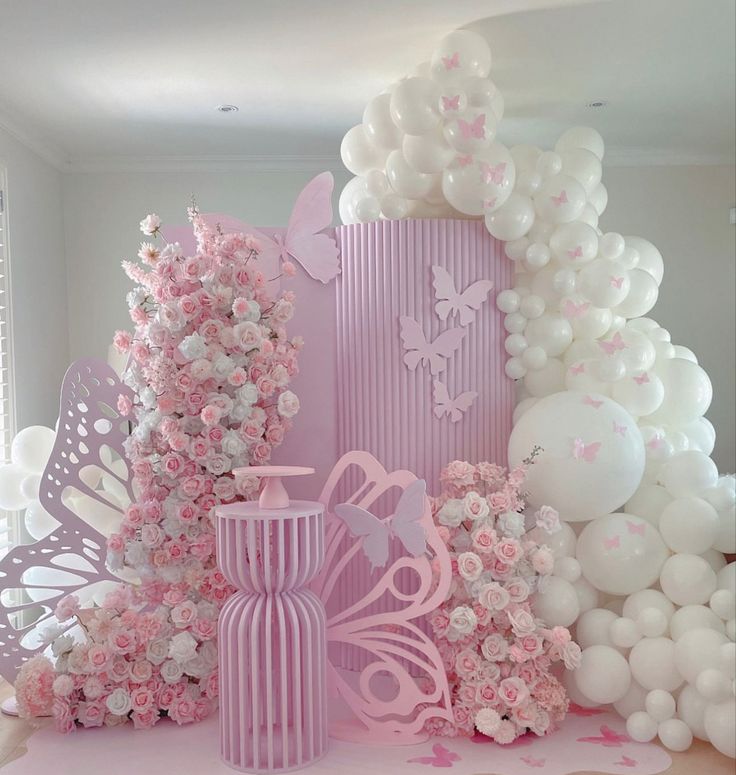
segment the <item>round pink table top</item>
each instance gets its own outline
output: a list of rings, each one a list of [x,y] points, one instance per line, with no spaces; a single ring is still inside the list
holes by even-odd
[[[278,477],[301,476],[315,473],[315,469],[311,467],[297,466],[247,466],[233,469],[233,474],[236,476]]]
[[[267,520],[273,520],[292,519],[302,517],[318,516],[324,512],[324,506],[321,502],[293,500],[285,508],[260,508],[258,501],[240,502],[215,507],[216,516],[226,519],[246,519],[251,518]]]

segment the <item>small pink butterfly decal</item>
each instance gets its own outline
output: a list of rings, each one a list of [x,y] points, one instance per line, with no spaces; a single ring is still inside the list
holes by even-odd
[[[639,763],[635,760],[623,754],[621,760],[614,762],[615,765],[623,766],[628,767],[634,767]]]
[[[646,445],[649,449],[654,450],[660,449],[663,445],[663,438],[659,436],[656,436],[650,440]]]
[[[572,455],[574,460],[582,460],[589,463],[594,463],[601,447],[601,442],[594,442],[586,445],[580,437],[573,440],[573,450]]]
[[[495,207],[497,201],[497,197],[492,197],[483,200],[483,208],[486,209],[490,209],[494,207]]]
[[[338,504],[333,511],[346,525],[351,534],[357,538],[363,538],[362,549],[371,564],[371,568],[384,567],[389,559],[390,537],[398,538],[406,551],[414,557],[420,557],[425,554],[427,546],[425,528],[421,525],[426,503],[426,484],[424,480],[416,480],[403,491],[392,517],[386,520],[381,520],[362,507],[348,503]]]
[[[467,166],[472,163],[473,159],[472,154],[468,154],[464,155],[457,156],[456,161],[459,167],[463,167]]]
[[[432,749],[434,756],[423,756],[407,760],[408,763],[417,763],[440,768],[448,768],[453,766],[453,762],[462,760],[457,753],[453,752],[446,748],[441,743],[436,743]]]
[[[462,419],[464,412],[468,410],[478,396],[477,392],[473,391],[464,392],[455,397],[454,399],[450,397],[447,386],[438,380],[434,380],[433,385],[433,393],[435,405],[433,411],[435,416],[440,419],[444,416],[449,416],[452,422],[457,422]]]
[[[468,122],[462,119],[458,119],[458,123],[463,139],[485,139],[485,122],[486,118],[485,114],[479,114],[472,122]]]
[[[619,425],[614,419],[613,424],[613,432],[623,437],[625,437],[627,433],[627,426],[623,425]]]
[[[597,400],[588,395],[583,398],[583,404],[593,407],[594,409],[598,409],[605,403],[601,400]]]
[[[615,536],[611,538],[604,538],[603,543],[605,548],[608,549],[620,548],[620,540],[619,536]]]
[[[449,57],[442,57],[442,61],[444,66],[447,71],[458,68],[460,67],[459,52],[455,52]]]
[[[570,372],[575,376],[581,375],[581,374],[585,373],[585,363],[580,363],[570,367]]]
[[[598,708],[589,708],[581,706],[571,701],[568,712],[571,714],[582,717],[588,717],[601,714],[605,712],[605,710]]]
[[[620,290],[622,287],[625,277],[618,277],[610,276],[609,280],[611,287],[614,287]]]
[[[583,317],[587,313],[591,306],[589,302],[583,302],[579,304],[575,304],[571,299],[567,299],[563,306],[563,315],[568,319],[578,319]]]
[[[447,360],[459,347],[468,330],[459,327],[446,330],[431,342],[427,341],[420,325],[412,318],[404,316],[400,318],[400,335],[406,352],[403,359],[409,369],[415,370],[420,362],[424,365],[429,364],[431,373],[435,375],[445,369]]]
[[[558,196],[553,195],[550,197],[555,207],[559,207],[563,204],[568,203],[568,198],[566,192],[566,190],[562,190]]]
[[[646,523],[638,524],[633,523],[627,520],[627,529],[630,534],[637,534],[641,536],[645,536]]]
[[[455,111],[459,110],[460,94],[450,97],[442,96],[443,111]]]
[[[578,738],[577,741],[598,744],[607,747],[621,747],[623,743],[630,742],[630,738],[626,735],[617,733],[605,724],[600,727],[601,737],[588,737]]]
[[[572,250],[567,251],[568,256],[572,259],[582,258],[583,254],[582,247],[579,245]]]
[[[544,766],[546,759],[536,759],[529,755],[524,757],[520,757],[520,760],[529,766],[536,768],[540,768]]]
[[[507,164],[503,162],[495,165],[491,165],[484,162],[480,162],[482,174],[482,179],[485,184],[492,183],[498,185],[502,184]]]
[[[626,349],[627,347],[622,337],[620,332],[616,332],[610,341],[599,341],[598,344],[608,356],[614,355],[618,351]]]
[[[646,384],[650,382],[650,378],[646,372],[643,372],[641,375],[635,376],[633,378],[635,382],[639,385]]]

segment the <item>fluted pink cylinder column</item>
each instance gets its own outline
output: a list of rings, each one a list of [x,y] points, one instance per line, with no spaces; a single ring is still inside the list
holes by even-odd
[[[284,772],[304,767],[321,758],[327,751],[326,644],[324,604],[304,586],[317,574],[324,561],[323,504],[306,501],[293,501],[284,509],[261,509],[256,501],[217,507],[217,551],[220,568],[231,583],[239,589],[225,604],[219,618],[220,736],[222,758],[230,767],[247,772]]]

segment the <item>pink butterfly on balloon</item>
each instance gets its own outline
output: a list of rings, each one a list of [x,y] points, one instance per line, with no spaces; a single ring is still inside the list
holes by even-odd
[[[478,396],[478,392],[472,391],[463,392],[454,399],[450,397],[448,389],[446,385],[438,380],[434,380],[433,385],[433,393],[435,405],[433,410],[436,417],[440,419],[444,416],[449,416],[452,423],[460,421],[464,414],[470,407]]]
[[[585,444],[581,438],[575,438],[573,441],[573,450],[572,455],[574,460],[581,460],[590,463],[594,463],[601,448],[601,442],[593,442],[589,444]]]
[[[498,185],[502,184],[503,182],[507,165],[504,161],[495,165],[491,165],[485,162],[480,162],[483,183],[488,184],[492,183]]]
[[[625,277],[618,277],[612,276],[609,278],[610,286],[620,290],[622,288]]]
[[[563,315],[568,319],[573,320],[582,318],[587,313],[591,306],[589,302],[581,302],[580,304],[576,304],[573,300],[567,299],[563,305]]]
[[[465,328],[452,328],[440,334],[437,338],[429,343],[425,337],[421,327],[413,318],[402,316],[400,320],[401,329],[400,334],[406,352],[403,358],[404,362],[411,370],[415,370],[420,362],[424,365],[429,364],[431,372],[434,376],[446,368],[446,359],[458,349],[467,332]]]
[[[496,206],[497,201],[497,197],[491,197],[483,199],[482,205],[484,210],[490,210]]]
[[[460,761],[461,757],[458,754],[451,751],[438,742],[432,748],[433,756],[426,756],[418,757],[407,760],[408,763],[416,763],[433,766],[439,768],[448,768],[453,766],[453,762]]]
[[[460,66],[459,56],[459,52],[455,52],[449,57],[442,57],[442,62],[444,66],[447,71],[459,68]]]
[[[645,537],[646,523],[637,524],[627,520],[627,528],[629,533],[639,535]]]
[[[616,732],[606,725],[601,725],[600,730],[601,736],[595,736],[578,738],[577,741],[581,742],[597,744],[607,747],[621,747],[623,743],[630,742],[630,738],[626,734],[621,734]]]
[[[577,376],[581,375],[581,374],[585,373],[585,368],[586,368],[584,363],[580,363],[574,365],[570,367],[570,371],[572,375]]]
[[[464,155],[460,155],[456,157],[456,161],[459,167],[463,167],[467,166],[471,164],[473,160],[472,154],[466,154]]]
[[[611,538],[604,538],[603,540],[604,548],[609,549],[620,548],[620,540],[619,536],[615,536]]]
[[[613,424],[613,432],[623,437],[627,436],[626,435],[628,430],[627,426],[618,424],[614,419]]]
[[[590,406],[595,409],[599,409],[603,405],[604,401],[595,399],[588,395],[583,398],[583,404]]]
[[[463,139],[485,139],[485,124],[486,118],[485,114],[480,114],[471,122],[466,121],[463,119],[458,118],[458,125]]]
[[[627,348],[627,346],[624,341],[620,332],[616,332],[610,341],[599,341],[598,343],[600,348],[609,356],[615,355],[616,352],[621,351]]]
[[[443,112],[455,111],[459,110],[460,94],[451,97],[443,96],[442,97]]]
[[[462,293],[458,293],[453,279],[447,271],[442,267],[436,265],[432,267],[435,296],[438,301],[434,308],[442,321],[446,321],[449,316],[459,315],[460,325],[465,326],[471,323],[475,316],[475,310],[479,309],[495,285],[490,280],[478,280],[467,287]]]
[[[550,197],[555,207],[559,207],[563,204],[568,203],[568,198],[565,190],[562,190],[559,195],[551,195]]]
[[[650,379],[646,371],[641,374],[633,377],[636,384],[641,386],[650,382]]]
[[[583,256],[582,246],[578,245],[573,249],[567,251],[568,256],[573,260],[584,257]]]
[[[353,537],[363,539],[362,548],[373,569],[385,567],[389,558],[389,547],[391,538],[398,539],[409,554],[415,557],[423,556],[426,551],[426,536],[421,521],[424,514],[426,494],[426,484],[424,480],[417,480],[407,487],[402,494],[392,517],[386,520],[381,520],[362,507],[348,503],[338,504],[334,510],[335,515],[344,521]]]

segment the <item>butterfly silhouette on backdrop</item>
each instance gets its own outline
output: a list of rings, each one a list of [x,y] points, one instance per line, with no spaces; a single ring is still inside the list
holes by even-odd
[[[407,760],[407,763],[417,763],[439,768],[449,768],[453,766],[453,762],[460,761],[461,757],[456,753],[449,750],[440,743],[436,743],[432,748],[433,755],[417,757]]]
[[[616,352],[626,349],[627,347],[620,332],[616,332],[610,341],[599,341],[598,343],[600,348],[609,356],[615,355]]]
[[[260,241],[261,247],[258,258],[260,263],[266,266],[278,267],[280,262],[293,259],[313,278],[327,284],[339,274],[339,253],[334,237],[323,232],[331,223],[333,214],[331,200],[334,181],[331,172],[324,172],[311,179],[297,197],[287,226],[284,232],[258,229],[246,223],[228,216],[216,214],[207,214],[203,216],[207,223],[220,226],[224,231],[250,233]],[[191,227],[163,227],[162,232],[168,242],[177,242],[190,248],[192,239]]]
[[[454,280],[444,267],[434,265],[432,269],[436,303],[435,310],[440,319],[444,322],[450,316],[454,317],[458,315],[461,326],[466,326],[474,320],[476,312],[485,301],[494,286],[493,282],[488,280],[479,280],[471,284],[463,292],[458,292]]]
[[[606,747],[622,747],[622,743],[630,742],[630,739],[627,735],[618,733],[605,724],[600,727],[600,736],[596,736],[582,737],[577,739],[578,742],[597,744]]]
[[[446,360],[457,350],[466,334],[466,330],[462,328],[452,328],[440,334],[433,341],[428,342],[419,323],[412,318],[403,315],[400,319],[400,335],[406,352],[403,358],[404,362],[411,370],[415,370],[420,362],[424,365],[429,364],[431,372],[434,376],[446,368]]]
[[[472,391],[463,392],[454,398],[450,397],[448,389],[446,385],[438,380],[433,380],[433,394],[435,405],[433,411],[436,417],[440,419],[444,416],[449,416],[452,422],[457,422],[462,419],[464,412],[468,410],[478,396],[478,392]]]
[[[423,556],[426,551],[426,537],[424,528],[419,521],[423,518],[426,493],[426,484],[424,480],[417,480],[406,488],[400,497],[393,516],[386,520],[381,520],[365,509],[354,504],[344,503],[336,506],[334,513],[345,522],[352,535],[357,538],[363,538],[362,549],[371,564],[372,569],[385,567],[388,561],[390,538],[396,538],[401,542],[408,553],[415,557]]]

